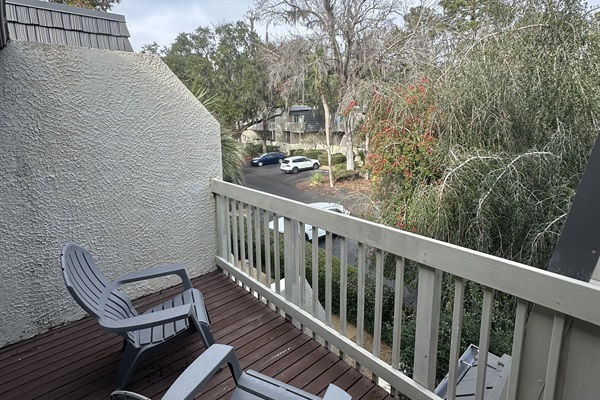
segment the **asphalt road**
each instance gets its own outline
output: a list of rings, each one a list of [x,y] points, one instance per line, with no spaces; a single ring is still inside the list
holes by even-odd
[[[259,167],[248,166],[244,168],[244,174],[247,187],[290,199],[306,203],[317,202],[329,202],[340,203],[341,199],[335,197],[330,195],[323,194],[313,191],[304,191],[297,188],[295,185],[301,182],[310,180],[311,175],[316,172],[322,174],[324,179],[328,179],[328,171],[322,169],[301,171],[296,174],[287,174],[279,169],[279,164],[272,164]]]

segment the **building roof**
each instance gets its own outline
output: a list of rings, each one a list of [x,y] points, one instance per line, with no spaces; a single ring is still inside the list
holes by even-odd
[[[8,37],[12,40],[54,44],[125,51],[134,52],[129,40],[129,34],[124,17],[120,15],[64,5],[33,0],[5,0],[8,33]]]
[[[477,375],[479,350],[477,346],[471,344],[460,358],[457,373],[456,397],[465,400],[475,399],[475,388]],[[487,367],[485,383],[485,393],[484,398],[491,400],[498,400],[510,371],[511,361],[511,357],[507,355],[498,357],[491,353],[488,353]],[[445,377],[435,390],[436,394],[444,399],[447,399],[448,385],[448,375]]]

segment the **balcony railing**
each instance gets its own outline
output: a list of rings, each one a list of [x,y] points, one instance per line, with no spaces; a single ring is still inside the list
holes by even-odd
[[[305,126],[304,122],[285,122],[283,128],[284,131],[288,131],[296,133],[299,132],[304,132],[305,130]]]
[[[323,340],[328,347],[338,349],[341,355],[355,361],[357,368],[370,370],[374,380],[381,379],[389,384],[393,394],[400,393],[412,399],[440,399],[434,392],[435,386],[442,291],[442,278],[445,273],[453,280],[454,298],[452,310],[452,325],[447,369],[449,376],[447,399],[454,399],[461,351],[461,332],[466,282],[471,281],[483,286],[479,347],[479,365],[487,365],[491,326],[494,313],[494,300],[501,292],[516,299],[511,367],[506,398],[516,400],[521,370],[527,353],[524,348],[526,323],[532,306],[537,305],[550,309],[554,323],[550,332],[544,332],[550,339],[546,368],[545,382],[556,382],[560,379],[558,365],[562,348],[565,316],[591,324],[596,330],[600,324],[599,287],[532,267],[356,218],[314,208],[304,204],[213,179],[212,190],[216,197],[219,250],[217,265],[258,297],[284,313],[290,320]],[[404,300],[404,277],[406,268],[415,268],[418,279],[416,307],[416,327],[411,377],[405,374],[406,369],[400,357]],[[312,225],[313,238],[317,236],[317,227],[326,231],[325,239],[324,322],[318,318],[319,291],[319,244],[317,239],[306,247],[305,228]],[[384,360],[381,356],[384,303],[384,289],[394,289],[391,360]],[[374,308],[372,330],[373,346],[365,346],[365,331],[366,277],[369,269],[375,269]],[[348,251],[350,242],[355,244],[357,284],[356,316],[348,316]],[[332,265],[334,234],[340,244],[339,305],[339,325],[332,324],[334,276]],[[484,399],[487,368],[478,368],[475,389],[475,399]],[[384,279],[384,260],[395,259],[395,280]],[[349,318],[356,321],[356,339],[346,338]],[[269,228],[269,222],[284,218],[283,234]],[[312,287],[312,299],[306,299],[305,281]],[[554,391],[547,384],[545,398],[554,398]],[[285,275],[285,283],[280,286],[281,270]],[[307,277],[306,260],[313,272]]]

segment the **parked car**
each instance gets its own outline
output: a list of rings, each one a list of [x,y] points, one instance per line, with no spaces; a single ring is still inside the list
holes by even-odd
[[[261,155],[261,156],[253,158],[251,161],[251,165],[260,167],[264,165],[271,164],[275,164],[281,162],[286,156],[285,154],[278,152],[269,152]]]
[[[334,203],[320,202],[310,203],[307,205],[314,207],[338,213],[345,215],[350,215],[350,212],[344,208],[341,204]],[[305,239],[308,241],[312,241],[313,236],[312,227],[311,225],[305,224]],[[284,233],[284,218],[278,218],[278,230],[280,233]],[[326,235],[326,231],[317,227],[317,238],[321,238]],[[269,222],[269,227],[272,231],[274,228],[274,221]]]
[[[281,161],[280,169],[287,173],[297,173],[302,170],[315,169],[319,169],[320,165],[319,161],[315,159],[310,159],[306,157],[302,156],[295,156],[286,158]]]

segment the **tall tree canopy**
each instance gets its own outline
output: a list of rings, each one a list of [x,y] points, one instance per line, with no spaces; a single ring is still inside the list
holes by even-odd
[[[302,27],[302,36],[311,44],[314,54],[322,54],[320,66],[329,70],[327,76],[336,78],[334,97],[329,97],[327,107],[340,113],[355,101],[354,89],[360,79],[369,78],[377,68],[378,61],[383,54],[380,44],[383,33],[390,29],[391,21],[403,2],[398,0],[255,0],[255,6],[262,19],[268,22],[278,24],[284,23]],[[351,132],[347,132],[348,166],[352,170],[354,157]],[[321,94],[315,94],[321,99]],[[298,57],[305,57],[302,53]]]
[[[107,11],[111,9],[114,5],[120,3],[122,0],[47,0],[50,2],[57,3],[86,8],[99,10],[102,11]]]
[[[216,99],[212,111],[222,124],[239,132],[249,126],[261,121],[261,116],[267,106],[276,103],[276,97],[267,91],[266,72],[261,60],[257,55],[261,42],[259,37],[249,24],[243,21],[225,23],[214,27],[199,27],[192,33],[181,33],[170,46],[160,50],[156,44],[144,46],[143,51],[160,55],[164,61],[186,86],[193,91],[200,86]]]

